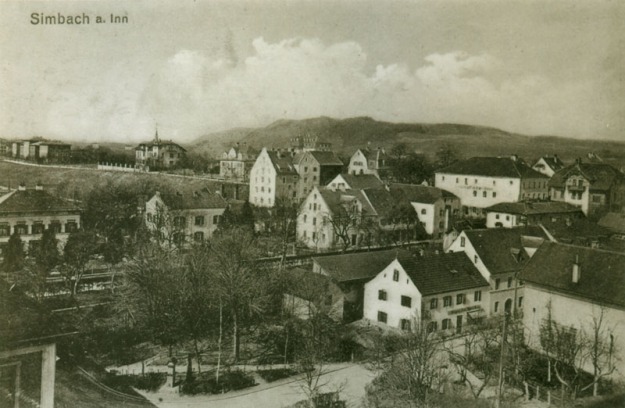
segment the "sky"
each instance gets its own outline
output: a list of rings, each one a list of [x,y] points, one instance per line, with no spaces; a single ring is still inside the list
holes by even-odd
[[[0,2],[0,137],[21,138],[36,136],[68,140],[135,142],[152,138],[157,125],[160,137],[186,143],[206,134],[232,128],[265,126],[276,120],[327,116],[338,118],[365,116],[392,122],[460,123],[489,126],[523,134],[625,140],[625,1],[532,1],[442,1],[240,1],[82,1]],[[32,25],[32,12],[52,16],[89,15],[90,23],[81,25]],[[111,24],[110,14],[127,17],[128,24]],[[103,17],[108,22],[96,25],[95,16]]]

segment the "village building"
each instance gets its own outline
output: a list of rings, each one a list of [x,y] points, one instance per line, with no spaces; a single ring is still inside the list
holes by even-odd
[[[43,232],[48,229],[53,230],[61,246],[65,243],[70,233],[77,231],[81,226],[81,209],[74,203],[57,197],[44,190],[42,185],[38,185],[33,189],[26,189],[25,185],[20,185],[19,189],[11,191],[0,197],[0,255],[2,255],[12,234],[17,233],[30,250],[40,242]]]
[[[593,329],[594,321],[601,319],[601,340],[616,353],[613,357],[617,369],[609,379],[619,381],[625,380],[625,371],[620,363],[625,360],[625,298],[622,291],[625,286],[625,254],[589,248],[549,242],[544,242],[523,269],[520,276],[525,282],[525,303],[523,319],[528,344],[537,351],[544,352],[541,346],[540,337],[541,328],[550,320],[561,328],[566,328],[577,335],[582,331],[590,342],[588,346],[592,347],[595,332]],[[590,359],[586,359],[586,364],[581,368],[590,373],[594,372]],[[606,362],[602,357],[602,365]]]
[[[259,152],[245,143],[241,144],[237,142],[236,146],[231,147],[227,152],[223,152],[220,162],[220,176],[226,179],[231,179],[243,181],[247,181],[249,178],[249,174]]]
[[[290,150],[296,153],[311,151],[321,151],[330,152],[332,149],[332,144],[316,135],[307,134],[303,136],[301,135],[291,138],[290,143]]]
[[[69,144],[55,141],[47,141],[40,138],[30,139],[31,140],[16,141],[12,142],[12,157],[16,158],[27,159],[32,161],[45,162],[57,162],[65,160],[71,156],[71,145]]]
[[[415,185],[395,183],[390,185],[391,194],[397,197],[401,197],[410,202],[415,211],[419,221],[427,234],[435,238],[441,238],[444,234],[451,226],[453,218],[458,216],[461,208],[461,204],[460,199],[450,192],[434,187],[419,185]]]
[[[342,161],[338,158],[334,152],[326,151],[307,150],[294,156],[293,160],[293,164],[299,176],[298,189],[298,197],[305,198],[315,186],[324,186],[338,175],[341,171],[343,167]]]
[[[551,177],[558,171],[562,169],[565,165],[558,156],[554,154],[553,156],[548,155],[540,157],[532,167],[535,170],[547,176],[547,177]]]
[[[580,207],[586,216],[604,207],[608,209],[612,206],[619,207],[625,204],[619,201],[620,197],[613,194],[614,190],[625,183],[625,175],[611,165],[599,162],[585,163],[579,158],[575,163],[556,172],[549,182],[551,200],[565,202]]]
[[[378,273],[375,277],[365,284],[364,293],[364,318],[372,321],[403,330],[410,330],[416,322],[427,323],[428,331],[443,334],[461,333],[464,327],[478,321],[488,313],[488,299],[489,285],[465,253],[449,253],[422,257],[418,256],[398,256]]]
[[[336,255],[318,256],[313,258],[313,273],[321,274],[330,278],[332,282],[340,288],[341,292],[340,298],[343,305],[343,321],[348,322],[362,319],[364,308],[364,285],[374,277],[397,257],[408,257],[412,254],[407,251],[399,249],[392,250],[376,250]],[[333,302],[340,301],[333,297]]]
[[[609,229],[599,225],[585,218],[579,218],[571,220],[567,219],[563,220],[554,220],[556,221],[547,220],[540,225],[551,240],[549,241],[599,248],[604,247],[609,243],[612,233]]]
[[[180,245],[190,242],[201,242],[211,238],[219,224],[221,216],[225,210],[227,205],[221,195],[209,192],[207,188],[203,190],[185,193],[163,194],[156,192],[145,204],[145,220],[147,228],[159,234],[159,240]]]
[[[499,203],[485,209],[486,213],[486,228],[493,228],[501,227],[508,228],[527,225],[538,225],[548,223],[560,222],[564,223],[578,219],[585,218],[584,214],[579,207],[564,202],[546,201],[524,201],[522,202]]]
[[[249,202],[254,205],[260,207],[271,207],[275,206],[276,200],[280,198],[292,202],[298,202],[298,192],[297,190],[299,178],[297,171],[293,163],[293,157],[280,152],[270,151],[263,147],[250,172],[250,181]]]
[[[344,295],[338,284],[334,282],[330,276],[319,273],[315,273],[310,270],[305,270],[301,268],[295,268],[288,271],[288,281],[283,300],[283,310],[287,311],[293,316],[302,319],[308,319],[319,313],[329,317],[338,322],[342,322],[344,317]]]
[[[506,229],[502,228],[495,229],[463,230],[447,250],[449,252],[464,252],[490,285],[490,304],[487,310],[487,314],[499,315],[518,309],[523,309],[523,282],[517,276],[541,243],[548,238],[542,228],[538,226],[530,226]]]
[[[450,192],[459,197],[463,207],[463,215],[470,217],[485,217],[484,209],[502,202],[515,202],[527,200],[544,200],[548,198],[548,177],[529,167],[515,155],[509,158],[501,157],[475,157],[455,163],[435,172],[435,186],[439,188]]]
[[[339,190],[344,191],[350,189],[355,190],[377,188],[385,188],[385,184],[378,177],[369,174],[355,175],[348,173],[343,173],[338,175],[327,184],[325,187],[333,191]]]
[[[135,168],[142,170],[156,170],[166,168],[172,168],[179,164],[186,155],[186,149],[171,141],[163,141],[159,138],[158,131],[156,131],[154,139],[149,142],[140,143],[135,149]]]
[[[351,156],[348,168],[348,173],[354,175],[371,174],[380,177],[383,172],[388,169],[388,156],[383,148],[372,149],[368,148],[359,149]]]

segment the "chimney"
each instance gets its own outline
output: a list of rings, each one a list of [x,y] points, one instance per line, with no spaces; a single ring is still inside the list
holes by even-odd
[[[26,190],[26,186],[24,182],[21,182],[18,187],[18,191],[24,191]]]
[[[575,262],[573,265],[572,270],[572,282],[574,283],[578,283],[581,277],[581,266],[579,263],[579,259],[578,255],[576,255]]]
[[[36,187],[35,185],[35,190],[40,191],[42,191],[44,188],[41,182],[37,182]]]

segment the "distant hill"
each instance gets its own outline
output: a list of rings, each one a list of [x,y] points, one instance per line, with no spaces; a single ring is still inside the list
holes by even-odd
[[[320,117],[302,120],[279,120],[265,127],[252,129],[234,129],[204,136],[189,144],[189,148],[197,151],[220,154],[227,147],[237,142],[247,143],[257,148],[268,147],[288,147],[291,137],[308,134],[315,135],[333,144],[333,149],[348,156],[358,148],[368,146],[389,148],[398,143],[405,143],[413,150],[432,157],[442,144],[448,143],[453,145],[461,157],[484,156],[499,156],[517,154],[531,162],[544,154],[557,154],[565,160],[572,160],[577,157],[584,157],[590,152],[594,152],[608,161],[613,161],[621,166],[625,164],[625,142],[587,140],[550,136],[530,136],[507,132],[496,128],[458,124],[445,124],[395,123],[377,121],[369,117],[359,117],[344,119],[335,119],[327,117]]]

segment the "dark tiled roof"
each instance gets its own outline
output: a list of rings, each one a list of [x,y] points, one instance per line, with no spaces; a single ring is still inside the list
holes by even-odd
[[[577,219],[566,222],[559,220],[552,222],[547,221],[542,224],[547,230],[557,241],[562,242],[571,243],[586,239],[594,240],[607,237],[612,234],[608,229],[586,219],[582,218],[583,219]]]
[[[186,209],[215,209],[226,208],[227,205],[223,197],[218,194],[211,193],[205,189],[200,191],[184,193],[168,194],[161,194],[161,197],[164,203],[171,209],[181,210]]]
[[[384,184],[379,178],[374,175],[365,174],[361,175],[356,175],[345,173],[347,174],[341,174],[342,178],[346,181],[347,185],[352,189],[384,188]]]
[[[625,234],[625,213],[621,213],[609,212],[599,220],[598,225],[607,228],[612,231],[618,233]]]
[[[362,190],[353,190],[339,191],[341,190],[334,191],[323,188],[318,191],[333,214],[336,214],[340,212],[342,205],[348,202],[350,197],[357,200],[361,203],[363,215],[376,215],[374,208],[370,205],[368,200],[365,197]]]
[[[288,156],[280,156],[277,152],[271,151],[267,151],[268,155],[271,160],[274,167],[278,175],[298,175],[293,165],[293,161],[292,157]]]
[[[557,171],[563,168],[564,164],[558,157],[554,156],[543,156],[542,159],[552,170]],[[538,163],[534,165],[536,166]]]
[[[553,175],[549,182],[549,187],[559,188],[563,188],[568,178],[573,175],[581,175],[590,182],[590,190],[597,191],[608,191],[615,183],[625,182],[625,175],[611,165],[602,163],[576,163],[560,170]]]
[[[513,160],[510,158],[486,157],[474,157],[469,159],[457,162],[447,167],[437,170],[436,173],[455,174],[496,177],[519,178],[546,178],[548,177],[534,170],[519,160]]]
[[[154,141],[150,141],[148,142],[140,143],[137,148],[134,149],[137,150],[141,150],[143,146],[144,147],[160,146],[164,147],[165,146],[173,146],[182,150],[182,151],[186,151],[186,149],[179,145],[171,141],[160,141],[156,142]]]
[[[433,204],[438,200],[442,198],[457,198],[454,194],[438,188],[426,186],[396,183],[395,183],[390,186],[391,193],[397,196],[401,196],[402,197],[410,202]]]
[[[459,252],[422,257],[402,257],[398,259],[400,263],[422,295],[426,296],[448,292],[490,286],[464,252]]]
[[[487,208],[486,211],[491,212],[499,212],[504,213],[525,215],[542,214],[576,213],[583,211],[578,207],[568,203],[555,201],[547,201],[545,202],[525,202],[503,203],[499,203]]]
[[[474,230],[466,230],[464,231],[475,250],[480,260],[493,275],[519,270],[529,257],[525,253],[521,260],[513,255],[513,251],[519,250],[524,253],[522,242],[522,236],[527,236],[538,237],[546,239],[547,237],[541,227],[537,226],[529,226],[508,229],[502,228]]]
[[[386,160],[387,158],[387,154],[381,149],[372,149],[367,148],[363,149],[359,149],[367,159],[368,160]]]
[[[541,246],[523,269],[521,276],[526,282],[545,287],[558,292],[576,295],[589,300],[618,306],[625,307],[625,254],[584,247],[545,242]],[[581,277],[578,283],[572,283],[572,268],[577,256],[581,269]]]
[[[16,190],[0,198],[0,214],[23,213],[36,213],[59,212],[79,212],[80,208],[72,203],[52,195],[44,190],[24,190],[22,191]]]
[[[410,253],[404,250],[394,250],[375,251],[347,254],[318,257],[313,258],[314,262],[318,264],[331,278],[338,282],[343,282],[360,280],[367,281],[374,277],[394,260],[398,257],[409,257]]]
[[[326,165],[333,165],[342,166],[343,163],[337,156],[334,152],[326,151],[310,151],[310,154],[318,161],[321,166]]]
[[[400,200],[385,189],[373,188],[375,189],[367,189],[363,191],[372,207],[375,212],[375,214],[381,217],[392,216],[397,205],[401,205],[401,200]],[[406,204],[410,205],[407,201]]]

